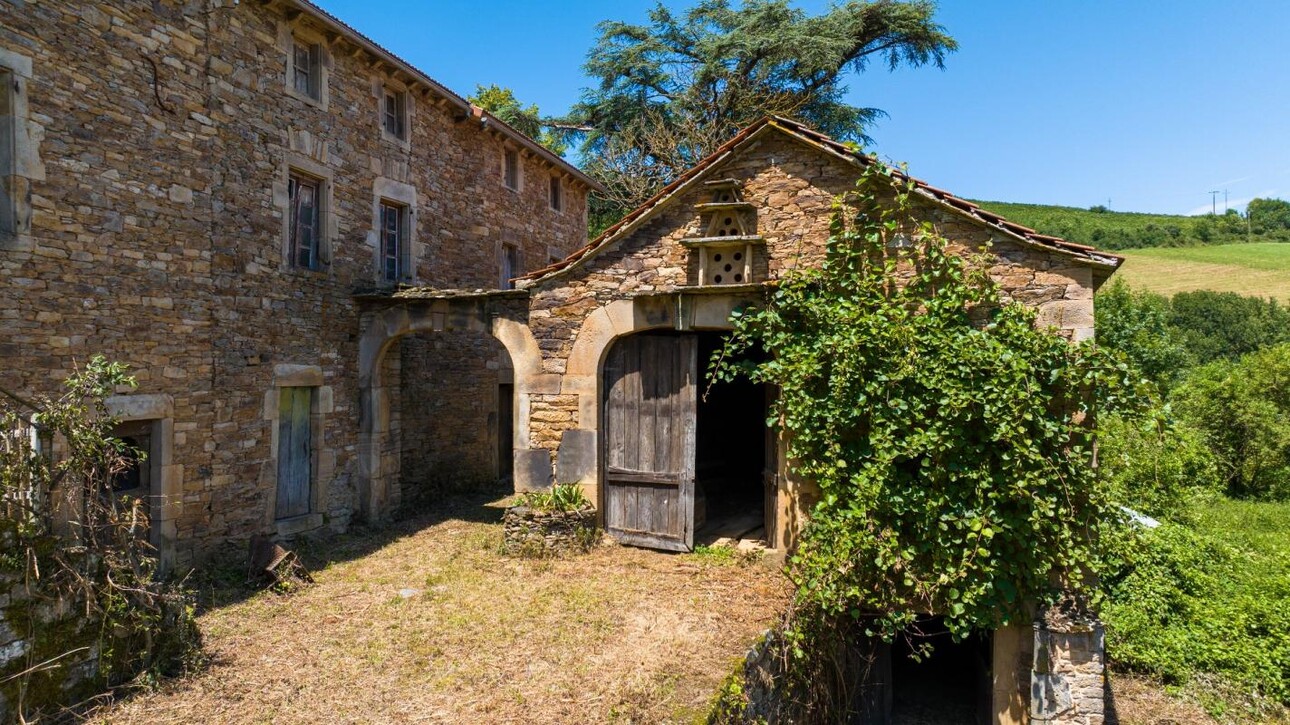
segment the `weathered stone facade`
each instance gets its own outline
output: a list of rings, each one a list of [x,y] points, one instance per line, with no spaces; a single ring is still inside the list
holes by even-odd
[[[17,88],[0,108],[14,150],[0,155],[8,213],[0,221],[0,386],[21,394],[54,393],[60,379],[94,353],[130,363],[140,383],[133,395],[164,396],[173,488],[165,502],[173,513],[166,543],[184,563],[220,542],[323,525],[342,530],[357,510],[359,317],[351,295],[379,282],[377,215],[382,198],[404,205],[410,283],[440,287],[498,288],[504,244],[515,246],[516,273],[542,266],[585,240],[586,177],[307,3],[113,0],[95,3],[57,1],[0,5],[0,70]],[[280,389],[295,386],[312,387],[314,505],[308,517],[280,527],[274,512]],[[321,182],[319,268],[294,267],[287,252],[288,182],[294,172]],[[290,87],[289,63],[296,40],[317,49],[317,100]],[[402,95],[406,128],[403,140],[383,131],[380,112],[385,87]],[[521,166],[518,190],[503,184],[503,158],[509,148]],[[562,210],[552,210],[547,193],[553,175],[564,187]],[[421,433],[462,423],[441,417],[416,422]]]
[[[378,375],[382,351],[403,335],[424,330],[467,329],[491,332],[501,342],[512,365],[516,399],[514,465],[516,490],[542,489],[557,481],[582,483],[590,500],[601,500],[603,361],[614,340],[648,330],[696,331],[729,329],[729,312],[760,297],[762,286],[798,266],[818,264],[825,251],[834,199],[852,189],[868,159],[789,120],[767,119],[745,130],[716,153],[576,255],[519,281],[522,289],[503,298],[424,289],[400,295],[370,298],[359,367],[370,426],[361,433],[371,449],[388,450],[393,429],[385,422],[392,410],[389,375]],[[943,191],[909,179],[916,216],[930,223],[950,241],[950,251],[966,256],[988,251],[985,260],[1004,297],[1038,309],[1038,323],[1077,341],[1093,336],[1093,292],[1117,267],[1119,258],[1013,225]],[[699,279],[715,187],[737,189],[737,208],[754,218],[748,233],[749,278],[727,286]],[[777,491],[767,496],[775,514],[767,517],[771,542],[790,543],[814,501],[812,485],[794,479],[784,461],[784,441],[778,441]],[[381,509],[399,476],[397,463],[376,461],[361,469],[370,507]]]

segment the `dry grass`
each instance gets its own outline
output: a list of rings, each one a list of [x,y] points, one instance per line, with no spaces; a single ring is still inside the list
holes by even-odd
[[[461,504],[448,516],[408,521],[380,534],[354,535],[303,549],[306,561],[316,566],[316,586],[285,596],[264,592],[207,611],[199,619],[215,662],[207,671],[99,710],[91,721],[107,723],[586,722],[686,722],[701,717],[721,680],[781,609],[788,591],[777,566],[769,562],[721,564],[710,557],[664,554],[607,545],[578,558],[539,561],[508,558],[500,554],[500,504]],[[208,592],[227,601],[230,591]]]
[[[1135,289],[1144,289],[1168,295],[1183,291],[1208,290],[1277,298],[1284,302],[1290,302],[1290,243],[1254,243],[1202,247],[1145,249],[1119,252],[1127,258],[1117,276],[1123,278]]]
[[[1201,676],[1182,687],[1168,687],[1148,677],[1114,672],[1110,677],[1114,704],[1108,703],[1118,717],[1119,725],[1290,725],[1290,714],[1283,708],[1271,706],[1265,701],[1246,700],[1245,696],[1231,686]],[[1207,712],[1207,704],[1220,715],[1216,718]]]

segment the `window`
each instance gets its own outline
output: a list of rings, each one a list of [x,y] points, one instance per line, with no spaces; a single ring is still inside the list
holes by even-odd
[[[402,140],[407,139],[406,93],[386,88],[383,93],[382,108],[382,125],[384,131],[395,138]]]
[[[508,149],[504,151],[503,164],[503,183],[507,188],[518,191],[520,188],[520,160],[518,151],[512,149]]]
[[[321,45],[317,43],[307,43],[296,40],[293,46],[293,59],[291,79],[292,88],[297,92],[309,98],[316,100],[321,100]]]
[[[380,224],[381,276],[384,281],[395,282],[409,277],[407,225],[408,208],[406,206],[384,200],[380,202],[379,218]]]
[[[317,269],[319,265],[319,253],[321,229],[321,198],[322,184],[319,179],[292,172],[289,177],[288,187],[289,209],[288,232],[289,240],[288,249],[291,265],[308,269]]]
[[[282,387],[279,394],[278,439],[278,470],[275,518],[279,520],[293,518],[310,514],[312,509],[313,467],[311,410],[314,387]]]
[[[513,280],[519,273],[518,248],[512,244],[503,244],[502,251],[500,281],[500,287],[503,289],[513,289],[515,285]]]
[[[552,210],[559,212],[563,210],[562,184],[561,179],[557,176],[550,177],[549,196],[549,203]]]
[[[9,237],[17,235],[16,190],[16,153],[15,134],[17,123],[14,94],[14,74],[8,69],[0,67],[0,236]]]

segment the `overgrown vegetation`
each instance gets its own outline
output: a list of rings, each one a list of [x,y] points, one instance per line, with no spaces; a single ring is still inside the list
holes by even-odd
[[[789,433],[789,456],[798,474],[817,483],[822,495],[788,570],[797,590],[797,615],[788,627],[802,696],[809,698],[810,683],[824,680],[837,640],[848,632],[875,634],[892,641],[925,612],[943,613],[946,627],[958,638],[1031,615],[1027,605],[1054,600],[1064,591],[1088,597],[1104,561],[1103,532],[1121,520],[1094,466],[1090,417],[1136,404],[1137,390],[1129,366],[1091,344],[1075,344],[1036,325],[1033,309],[1002,301],[984,263],[953,255],[933,227],[911,215],[908,191],[877,163],[865,171],[854,192],[838,206],[822,267],[791,272],[769,295],[765,305],[735,314],[733,336],[713,360],[713,376],[724,380],[740,374],[779,388],[771,422]],[[755,345],[776,351],[763,362],[734,363],[741,351]]]
[[[517,500],[517,505],[543,511],[559,511],[563,512],[578,511],[592,508],[592,504],[586,497],[580,484],[574,483],[556,484],[546,491],[533,491],[521,493]]]
[[[1009,220],[1075,242],[1112,250],[1227,244],[1249,242],[1290,242],[1290,226],[1283,225],[1279,204],[1287,203],[1274,199],[1256,199],[1250,203],[1251,213],[1247,216],[1232,210],[1224,214],[1189,216],[1110,211],[1100,206],[1084,209],[1060,206],[986,201],[975,202],[986,209],[1002,215]]]
[[[1182,293],[1171,299],[1115,284],[1098,294],[1097,309],[1098,340],[1119,350],[1161,385],[1153,415],[1133,424],[1113,417],[1101,424],[1101,461],[1119,503],[1162,521],[1158,528],[1137,527],[1122,550],[1122,563],[1107,575],[1108,602],[1102,614],[1108,628],[1108,651],[1116,667],[1147,673],[1179,687],[1201,680],[1202,703],[1214,714],[1242,718],[1260,717],[1290,703],[1290,481],[1290,347],[1290,315],[1273,301],[1209,292]]]
[[[122,366],[97,357],[67,379],[63,396],[25,402],[9,394],[0,399],[0,431],[7,432],[0,443],[0,584],[7,585],[4,614],[28,643],[25,656],[0,671],[0,687],[21,718],[80,692],[124,684],[138,675],[145,684],[159,675],[181,672],[200,660],[200,637],[193,620],[193,598],[182,587],[158,579],[156,551],[147,543],[147,504],[113,493],[114,479],[146,455],[111,435],[116,424],[103,402],[117,387],[135,385]],[[76,682],[70,674],[84,668],[70,666],[86,659],[94,663],[85,682]]]

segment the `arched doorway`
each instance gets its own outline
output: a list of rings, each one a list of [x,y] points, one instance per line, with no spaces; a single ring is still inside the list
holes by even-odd
[[[540,354],[528,328],[520,321],[527,308],[526,299],[510,291],[457,297],[408,300],[364,314],[359,367],[360,396],[359,503],[362,515],[371,522],[386,519],[408,491],[454,484],[454,474],[444,466],[465,465],[474,472],[466,476],[478,478],[486,470],[499,477],[507,468],[506,440],[526,441],[528,422],[516,414],[514,404],[539,365]],[[437,390],[457,403],[426,404]],[[475,447],[474,453],[453,460],[454,447]],[[512,403],[508,412],[503,396]],[[405,471],[405,465],[422,469]]]

